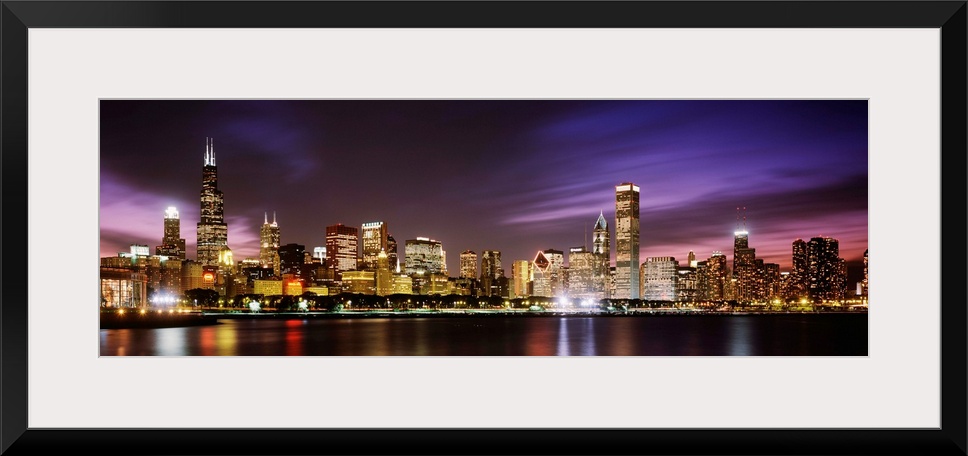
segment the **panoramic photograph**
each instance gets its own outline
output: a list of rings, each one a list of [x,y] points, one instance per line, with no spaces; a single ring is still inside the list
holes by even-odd
[[[99,354],[103,356],[868,356],[868,100],[587,100],[501,99],[153,100],[104,99],[99,102]]]

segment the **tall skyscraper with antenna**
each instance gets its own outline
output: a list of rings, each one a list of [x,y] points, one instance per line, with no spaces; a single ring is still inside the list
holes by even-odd
[[[614,283],[615,294],[611,298],[622,299],[639,299],[639,247],[640,223],[639,219],[640,209],[639,201],[640,187],[629,182],[616,186],[616,211],[615,215],[616,249],[616,265]]]
[[[736,228],[734,232],[733,270],[732,275],[736,280],[736,298],[741,301],[752,301],[760,298],[760,291],[758,286],[755,249],[749,247],[749,234],[746,223],[745,207],[737,207]]]
[[[206,138],[206,148],[204,158],[202,189],[200,195],[200,220],[197,225],[197,261],[204,266],[218,266],[219,253],[227,244],[227,225],[224,220],[223,195],[218,188],[217,170],[213,142],[213,138]]]
[[[278,268],[278,250],[280,246],[280,228],[276,219],[276,214],[274,211],[273,216],[273,221],[269,223],[267,213],[264,213],[264,223],[260,230],[260,254],[259,258],[261,267],[274,269]]]

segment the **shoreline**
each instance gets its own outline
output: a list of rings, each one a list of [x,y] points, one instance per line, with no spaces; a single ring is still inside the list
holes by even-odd
[[[636,309],[628,312],[588,311],[539,311],[463,310],[372,311],[293,311],[287,312],[267,311],[263,312],[237,311],[195,311],[172,313],[144,312],[133,311],[122,314],[115,312],[101,312],[100,329],[122,329],[157,328],[194,326],[219,324],[219,320],[293,320],[316,319],[365,319],[388,318],[398,319],[419,318],[558,318],[580,317],[607,318],[698,317],[774,316],[789,315],[868,315],[868,310],[770,311],[763,310],[749,311],[726,311],[670,309]]]

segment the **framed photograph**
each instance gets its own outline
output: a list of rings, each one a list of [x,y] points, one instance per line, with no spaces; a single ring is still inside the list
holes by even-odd
[[[4,230],[1,452],[7,453],[194,454],[464,453],[640,454],[966,454],[965,306],[959,288],[964,281],[966,168],[966,2],[2,2],[2,117]],[[137,325],[186,326],[175,331],[133,328]],[[717,324],[693,327],[707,316]]]

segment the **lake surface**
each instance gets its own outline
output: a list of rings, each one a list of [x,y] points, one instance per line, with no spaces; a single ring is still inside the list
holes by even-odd
[[[866,314],[707,315],[702,316],[570,317],[524,317],[520,316],[309,319],[226,319],[213,326],[149,329],[100,329],[100,355],[105,356],[501,356],[836,356],[866,356],[868,352],[868,322]]]

